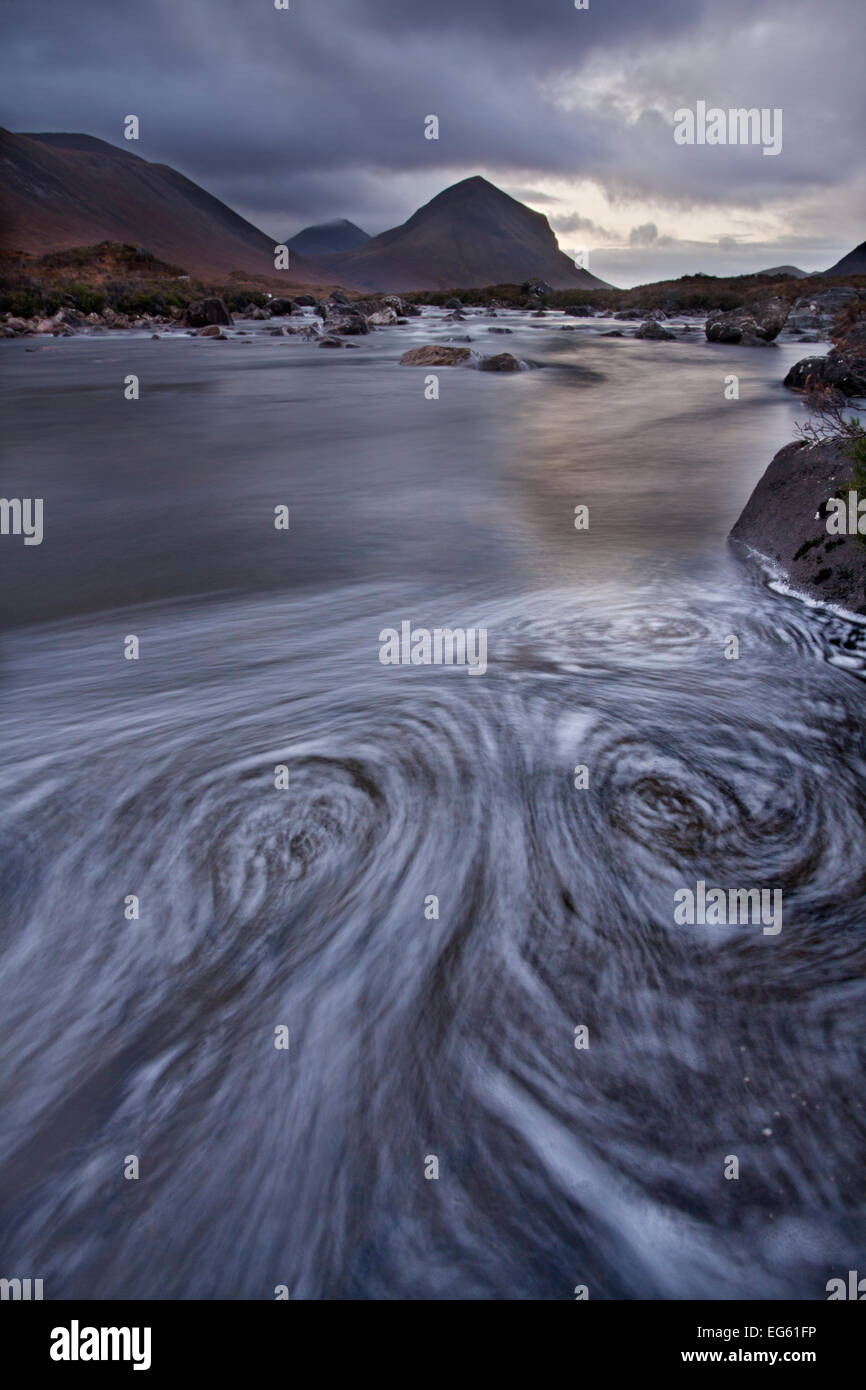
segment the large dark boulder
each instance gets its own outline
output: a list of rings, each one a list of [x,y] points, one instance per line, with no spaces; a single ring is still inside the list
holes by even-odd
[[[853,462],[841,443],[830,442],[813,445],[800,441],[787,445],[777,453],[757,485],[729,537],[742,552],[760,556],[798,592],[866,614],[866,537],[827,532],[828,499],[855,489],[851,477]]]
[[[779,299],[771,299],[757,305],[740,307],[729,311],[716,310],[711,312],[706,321],[705,330],[707,339],[712,342],[751,345],[761,345],[774,340],[784,327],[790,311],[789,302]]]
[[[268,301],[268,306],[273,316],[286,316],[291,314],[293,309],[293,301],[289,298],[275,297]]]
[[[866,375],[831,350],[828,354],[802,359],[790,368],[784,379],[784,385],[791,389],[801,391],[822,391],[830,387],[847,398],[866,396]]]
[[[195,301],[187,306],[184,321],[191,328],[202,328],[213,324],[224,325],[231,325],[233,321],[230,313],[222,298],[213,297]]]

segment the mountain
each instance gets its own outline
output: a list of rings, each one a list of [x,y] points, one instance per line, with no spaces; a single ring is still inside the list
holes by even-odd
[[[373,291],[400,291],[480,287],[500,283],[521,283],[531,278],[540,278],[555,288],[603,288],[607,283],[576,266],[561,250],[546,217],[526,207],[479,175],[450,186],[413,214],[405,223],[368,240],[351,253],[324,257],[320,261],[341,278]]]
[[[370,236],[356,225],[344,218],[326,223],[312,225],[304,229],[286,242],[290,249],[297,250],[301,255],[314,257],[334,253],[346,253],[354,250],[370,240]]]
[[[293,252],[290,271],[277,272],[274,267],[274,241],[208,192],[169,166],[155,163],[96,138],[81,134],[14,134],[0,128],[0,180],[2,184],[3,217],[0,223],[0,249],[40,253],[108,241],[141,245],[162,260],[178,265],[196,278],[222,277],[234,271],[277,278],[288,284],[323,285],[335,282],[320,267]]]
[[[787,276],[800,279],[809,277],[809,273],[791,265],[782,265],[754,272],[759,275]]]
[[[823,273],[828,276],[838,276],[860,274],[866,274],[866,240]]]

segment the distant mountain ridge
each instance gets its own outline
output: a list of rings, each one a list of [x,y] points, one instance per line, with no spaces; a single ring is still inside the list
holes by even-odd
[[[319,265],[293,253],[290,271],[276,272],[274,264],[274,241],[215,197],[168,165],[150,163],[137,155],[89,135],[58,133],[16,134],[0,128],[0,156],[3,214],[0,224],[0,248],[37,253],[108,241],[141,245],[162,260],[175,264],[196,277],[220,277],[233,271],[282,279],[288,285],[323,285],[336,283]]]
[[[793,278],[803,279],[808,278],[809,273],[804,271],[797,267],[792,265],[781,265],[761,270],[755,273],[760,275],[789,276]]]
[[[347,219],[339,219],[325,223],[317,224],[307,227],[286,242],[290,249],[295,250],[305,256],[314,257],[330,254],[351,252],[370,240],[370,235]]]
[[[366,241],[355,251],[323,257],[321,263],[336,274],[374,292],[472,288],[501,283],[521,283],[534,277],[546,281],[553,289],[605,288],[607,283],[578,267],[559,249],[557,239],[545,215],[532,210],[480,176],[472,176],[445,189],[400,225]]]
[[[444,189],[399,226],[372,237],[345,218],[307,227],[286,242],[291,252],[290,270],[277,272],[274,265],[274,240],[204,189],[168,165],[152,163],[128,150],[84,133],[12,133],[0,127],[0,180],[3,186],[0,249],[35,254],[109,242],[141,247],[199,279],[223,278],[234,272],[276,280],[290,287],[341,287],[361,292],[467,289],[539,279],[558,289],[610,289],[607,282],[578,267],[562,252],[548,220],[477,174]],[[820,275],[837,277],[866,274],[866,241],[861,244]],[[782,265],[757,273],[809,278],[798,266]]]

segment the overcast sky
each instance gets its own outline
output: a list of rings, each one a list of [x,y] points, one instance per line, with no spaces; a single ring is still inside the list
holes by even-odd
[[[1,0],[0,124],[17,131],[83,131],[179,169],[280,241],[310,223],[345,216],[373,234],[403,221],[421,204],[456,180],[478,172],[549,217],[565,251],[588,249],[591,270],[624,286],[696,271],[726,275],[783,263],[824,269],[866,237],[866,168],[863,0],[589,0],[588,10],[575,10],[574,0],[291,0],[288,12],[265,0]],[[783,151],[773,158],[753,146],[680,146],[673,141],[674,111],[701,101],[720,107],[782,108]],[[136,144],[122,140],[124,116],[139,115],[142,135]],[[424,117],[439,116],[440,140],[424,139]]]

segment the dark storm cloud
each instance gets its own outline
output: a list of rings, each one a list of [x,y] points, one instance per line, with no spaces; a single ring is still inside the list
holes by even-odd
[[[171,163],[276,235],[288,235],[304,222],[346,215],[374,232],[401,219],[451,180],[483,169],[511,187],[534,186],[539,178],[595,179],[617,197],[644,195],[687,206],[790,199],[810,187],[827,189],[863,169],[857,48],[839,36],[856,37],[860,0],[828,0],[818,15],[808,0],[763,0],[760,24],[783,27],[762,40],[753,0],[592,0],[588,11],[577,11],[569,0],[294,0],[286,13],[263,0],[28,0],[2,7],[7,32],[0,120],[16,130],[83,130],[120,144],[123,116],[140,115],[142,140],[130,148],[144,158]],[[672,142],[671,113],[701,98],[724,105],[781,106],[785,113],[785,146],[779,159],[762,159],[758,150],[682,148]],[[441,140],[423,140],[423,117],[439,116]],[[707,56],[703,66],[682,59],[685,42]]]

